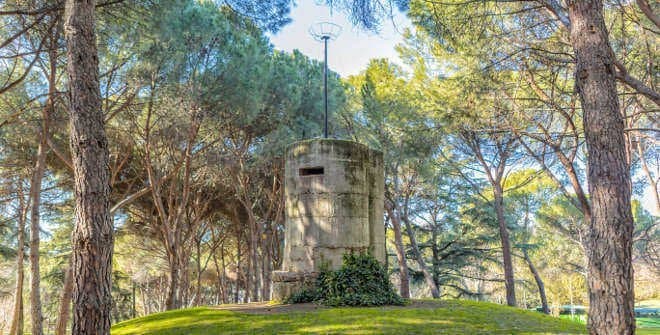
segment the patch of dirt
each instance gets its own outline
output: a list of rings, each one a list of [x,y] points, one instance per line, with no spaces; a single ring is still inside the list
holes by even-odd
[[[393,307],[419,309],[425,308],[432,309],[445,307],[447,305],[441,300],[413,300],[404,306],[387,306],[389,307]]]
[[[236,304],[228,304],[215,307],[216,309],[223,310],[227,310],[252,314],[273,314],[295,312],[306,312],[325,309],[326,307],[312,303],[292,304],[274,304],[267,302],[254,302],[256,303]]]

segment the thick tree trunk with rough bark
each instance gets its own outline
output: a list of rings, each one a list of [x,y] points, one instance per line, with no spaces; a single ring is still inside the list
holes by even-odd
[[[386,205],[386,210],[391,221],[395,237],[395,246],[397,258],[399,264],[400,290],[400,294],[402,298],[409,299],[410,297],[409,279],[408,272],[409,272],[405,255],[405,250],[403,244],[401,229],[401,224],[399,218],[395,216],[391,207],[391,206]]]
[[[17,241],[17,274],[14,306],[12,320],[10,327],[9,335],[23,335],[24,325],[24,315],[23,292],[25,269],[24,271],[25,251],[25,225],[27,210],[27,206],[25,202],[22,180],[18,180],[18,184],[17,191],[19,206],[17,210],[18,214]]]
[[[493,185],[494,195],[494,205],[497,217],[502,248],[506,295],[507,305],[512,306],[516,306],[515,286],[512,260],[509,234],[504,213],[503,192],[501,185],[496,184]]]
[[[73,276],[73,316],[72,335],[100,335],[109,334],[112,302],[111,289],[111,264],[113,248],[113,226],[109,211],[109,183],[108,144],[104,126],[104,116],[102,111],[99,84],[98,61],[95,32],[95,0],[67,0],[65,7],[65,20],[64,27],[67,46],[67,65],[69,90],[70,144],[74,168],[75,210],[75,225],[72,238]]]
[[[630,198],[630,172],[627,164],[624,131],[624,122],[620,111],[615,78],[616,69],[614,55],[611,49],[604,20],[602,0],[568,1],[572,45],[576,56],[576,80],[584,115],[585,138],[588,150],[588,182],[591,198],[592,212],[588,242],[589,270],[588,282],[590,299],[588,326],[590,334],[609,334],[626,335],[635,333],[632,255],[633,222]]]

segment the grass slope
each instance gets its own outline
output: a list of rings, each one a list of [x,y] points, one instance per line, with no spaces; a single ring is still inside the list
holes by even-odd
[[[584,325],[574,322],[523,310],[494,304],[465,301],[439,301],[421,308],[413,306],[395,307],[345,308],[320,309],[315,311],[282,313],[263,315],[252,314],[211,308],[198,308],[178,310],[155,314],[119,323],[113,326],[111,335],[143,334],[164,335],[184,334],[188,335],[205,334],[397,334],[535,334],[586,334]],[[651,334],[646,331],[639,334]]]

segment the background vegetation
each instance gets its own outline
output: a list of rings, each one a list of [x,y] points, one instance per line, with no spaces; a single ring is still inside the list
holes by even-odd
[[[561,305],[587,305],[590,200],[583,112],[575,86],[575,56],[562,17],[535,2],[444,2],[412,1],[404,8],[415,24],[398,49],[404,64],[376,58],[360,75],[344,78],[330,72],[331,136],[363,142],[384,152],[386,167],[387,270],[401,297],[459,298],[505,304],[513,293],[517,307],[538,308],[557,315]],[[294,141],[322,135],[322,65],[300,53],[275,51],[264,33],[276,30],[287,22],[288,1],[263,2],[262,6],[239,6],[243,3],[183,0],[149,1],[107,1],[98,4],[96,25],[102,106],[109,151],[110,214],[114,217],[114,256],[112,260],[112,323],[176,308],[269,300],[271,271],[280,267],[284,219],[282,189],[284,146]],[[0,3],[0,270],[0,333],[42,328],[45,332],[63,334],[69,323],[74,276],[71,264],[75,190],[69,135],[65,41],[61,2],[36,1],[26,10],[16,0]],[[623,69],[617,95],[625,125],[626,159],[633,180],[633,260],[636,300],[659,299],[659,159],[657,147],[657,25],[642,2],[607,2],[604,11],[613,53]],[[234,314],[206,309],[194,309],[175,313],[212,313],[219,323],[233,321]],[[423,311],[403,311],[391,318],[424,317]],[[322,312],[319,317],[329,322],[345,310]],[[646,209],[639,200],[649,189],[652,197]],[[574,324],[557,323],[557,329],[583,330]],[[376,16],[359,21],[368,28],[379,20]],[[543,318],[517,311],[522,317]],[[368,320],[376,310],[364,310]],[[439,314],[426,315],[439,323]],[[129,323],[115,327],[119,334]]]

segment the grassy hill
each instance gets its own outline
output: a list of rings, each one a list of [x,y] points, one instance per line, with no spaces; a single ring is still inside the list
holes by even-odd
[[[467,301],[415,301],[411,305],[402,307],[344,308],[322,308],[314,306],[303,308],[282,308],[275,306],[269,306],[253,309],[233,309],[208,307],[178,310],[155,314],[119,323],[113,326],[111,335],[146,334],[160,335],[235,334],[417,334],[579,334],[586,333],[585,326],[579,323],[519,309],[488,303],[482,303]],[[639,331],[638,334],[660,334],[652,329]]]

